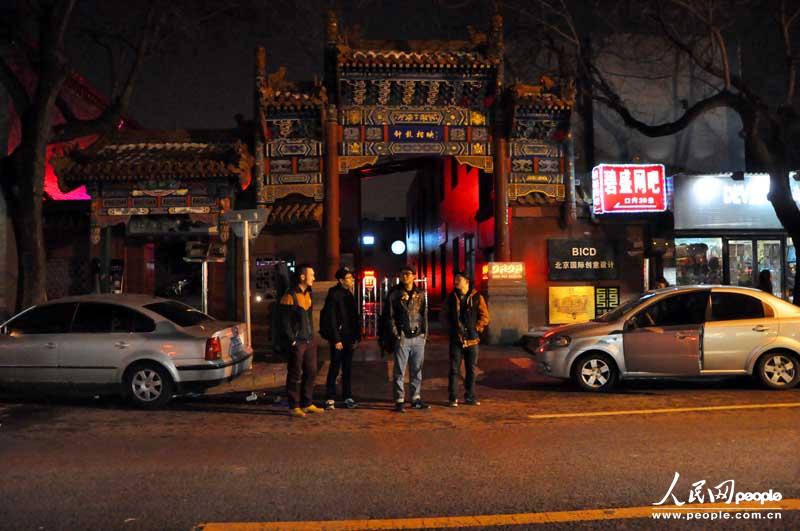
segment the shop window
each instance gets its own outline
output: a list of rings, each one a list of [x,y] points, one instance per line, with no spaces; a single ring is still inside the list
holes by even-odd
[[[730,240],[728,243],[728,251],[730,282],[731,285],[749,287],[753,287],[753,244],[752,240]]]
[[[452,242],[452,246],[453,264],[452,262],[453,269],[453,273],[458,272],[461,267],[460,238],[454,238]]]
[[[676,284],[681,285],[706,284],[722,284],[723,277],[722,266],[722,238],[675,238],[676,271]]]
[[[465,272],[472,278],[475,274],[475,259],[474,236],[473,234],[469,234],[464,237],[465,251]]]
[[[782,263],[781,240],[757,240],[756,243],[757,268],[756,275],[760,274],[760,272],[766,270],[770,272],[772,287],[772,294],[778,297],[782,296]]]
[[[726,321],[731,320],[754,319],[765,317],[764,304],[758,299],[744,294],[734,293],[712,293],[711,299],[712,303],[712,321]]]
[[[435,288],[437,284],[436,265],[437,264],[436,257],[436,251],[431,251],[431,284],[432,288]]]
[[[446,277],[447,273],[447,249],[446,244],[440,244],[440,269],[442,278],[441,285],[441,298],[444,303],[447,296],[447,281]]]

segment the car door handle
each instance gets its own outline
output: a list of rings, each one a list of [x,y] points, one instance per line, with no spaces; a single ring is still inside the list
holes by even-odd
[[[692,339],[695,337],[694,334],[677,333],[676,336],[677,339],[682,340]]]
[[[764,332],[769,331],[769,328],[765,326],[761,325],[758,325],[754,327],[753,326],[752,330],[758,332]]]
[[[48,342],[44,345],[48,349],[54,349],[57,347],[56,343],[52,342]]]
[[[119,341],[114,344],[115,347],[122,349],[127,348],[129,345],[130,344],[124,341]]]

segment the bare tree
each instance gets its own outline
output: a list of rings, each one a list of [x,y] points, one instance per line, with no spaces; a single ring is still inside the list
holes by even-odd
[[[769,172],[771,185],[768,197],[782,225],[795,242],[800,242],[800,212],[790,190],[790,172],[800,168],[800,115],[798,111],[797,70],[800,41],[800,5],[784,0],[634,0],[627,2],[548,0],[533,0],[528,2],[509,2],[507,8],[516,12],[543,35],[542,44],[555,52],[562,64],[567,64],[578,81],[579,99],[589,98],[614,111],[626,126],[648,137],[662,137],[679,133],[710,111],[724,108],[733,111],[741,121],[741,136],[744,140],[746,171]],[[603,54],[611,53],[625,35],[648,35],[658,39],[702,73],[705,86],[693,101],[685,101],[678,116],[668,122],[652,123],[632,109],[631,102],[623,99],[617,81],[602,68]],[[742,73],[750,68],[755,72],[750,77]],[[794,299],[798,303],[797,282]]]
[[[11,50],[0,59],[0,78],[20,119],[22,141],[3,164],[7,174],[2,181],[2,191],[8,200],[17,246],[21,281],[18,288],[17,307],[26,307],[46,300],[46,252],[44,243],[43,198],[47,145],[52,142],[64,142],[96,134],[108,133],[116,129],[129,108],[136,84],[148,56],[169,47],[168,36],[189,34],[218,14],[236,6],[232,3],[214,0],[186,4],[157,0],[125,7],[115,3],[85,3],[87,17],[76,21],[77,0],[29,0],[18,5],[16,31],[11,44]],[[89,119],[82,119],[75,115],[61,92],[63,83],[72,72],[67,44],[78,32],[106,52],[111,80],[110,102],[100,115]],[[35,88],[30,94],[7,60],[10,56],[25,63],[37,75]],[[103,22],[97,14],[104,6],[111,10]],[[64,122],[54,126],[53,119],[57,111],[64,117]]]

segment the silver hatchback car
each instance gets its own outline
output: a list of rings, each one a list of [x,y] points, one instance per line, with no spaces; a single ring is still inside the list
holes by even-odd
[[[142,295],[90,295],[64,298],[29,308],[0,325],[0,384],[30,384],[108,387],[120,390],[137,405],[152,408],[163,406],[177,393],[202,390],[240,375],[251,368],[253,350],[245,343],[246,329],[243,323],[219,321],[181,302]]]
[[[539,372],[559,378],[569,378],[586,391],[608,391],[621,379],[643,377],[693,377],[739,375],[754,375],[771,389],[791,389],[800,382],[800,308],[764,292],[749,288],[701,285],[668,288],[647,293],[588,323],[558,327],[528,339],[528,349],[535,354]]]

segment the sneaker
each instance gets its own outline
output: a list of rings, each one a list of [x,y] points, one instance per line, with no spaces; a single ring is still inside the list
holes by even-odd
[[[415,409],[429,409],[430,407],[429,405],[423,402],[421,398],[418,398],[412,402],[412,407]]]
[[[404,402],[396,402],[395,404],[394,411],[399,413],[403,413],[405,410],[405,406]]]
[[[458,405],[459,405],[457,400],[450,400],[448,403],[449,407],[458,407]]]
[[[478,406],[481,404],[479,400],[473,398],[471,399],[465,399],[465,404],[472,406]]]
[[[325,405],[325,410],[335,410],[335,401],[333,400],[326,400]]]
[[[323,413],[324,411],[323,409],[319,408],[312,404],[307,407],[303,408],[304,413]]]
[[[304,412],[302,408],[297,407],[295,408],[291,408],[289,412],[291,417],[299,418],[303,418],[307,416],[306,412]]]
[[[345,403],[345,407],[348,409],[354,409],[358,407],[358,404],[351,398],[347,398],[344,403]]]

